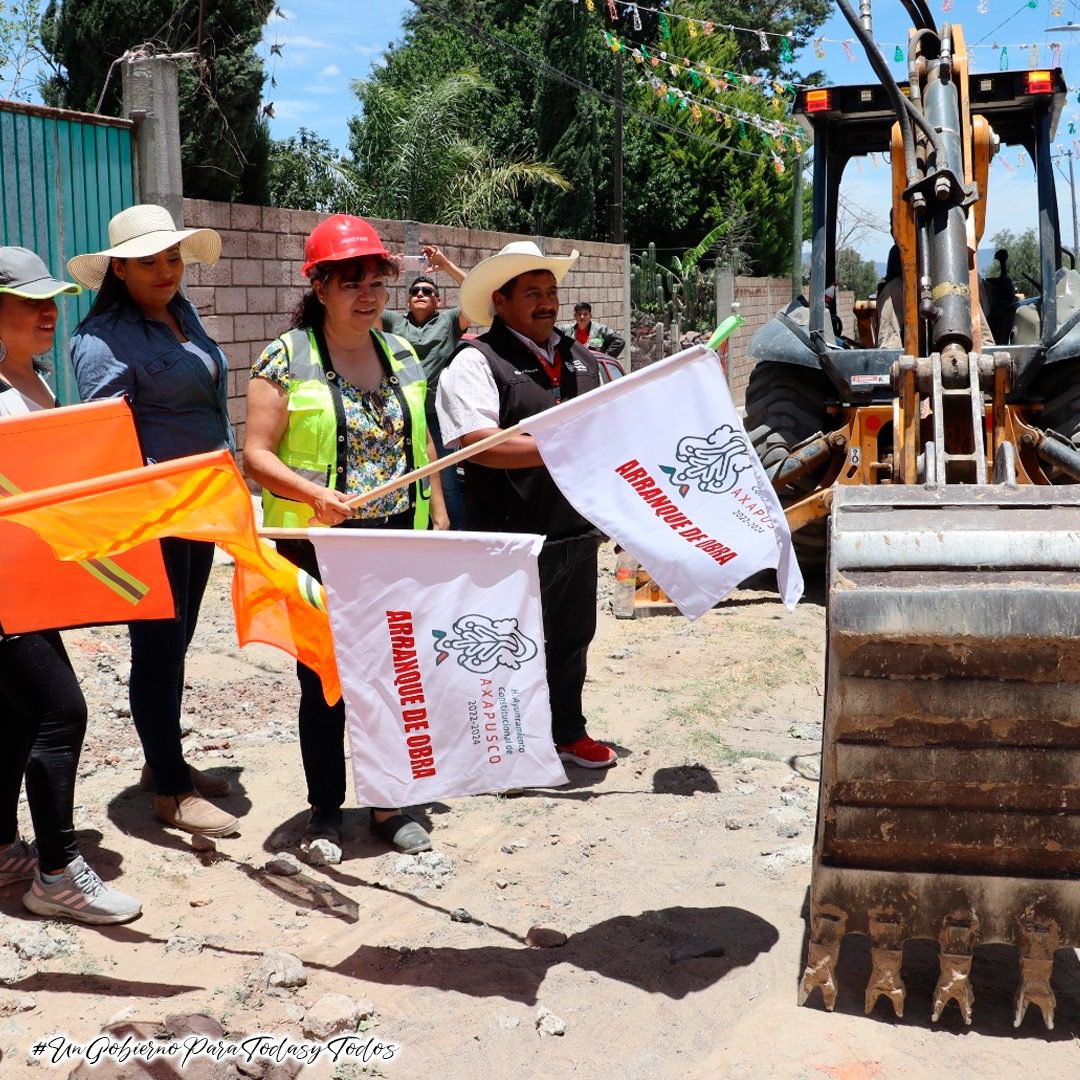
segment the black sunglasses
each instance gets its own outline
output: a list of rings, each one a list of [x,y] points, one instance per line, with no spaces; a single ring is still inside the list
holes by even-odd
[[[433,296],[437,295],[436,289],[427,286],[411,287],[409,291],[409,296]]]

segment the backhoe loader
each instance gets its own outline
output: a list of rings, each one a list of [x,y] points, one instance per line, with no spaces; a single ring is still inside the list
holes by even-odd
[[[813,137],[813,234],[808,304],[772,319],[752,340],[746,428],[784,503],[802,557],[827,564],[826,700],[819,803],[811,884],[808,953],[798,996],[803,1004],[818,990],[827,1010],[837,1003],[840,944],[848,933],[869,937],[873,965],[862,1003],[869,1014],[882,996],[902,1016],[904,944],[923,938],[939,944],[940,974],[930,1007],[933,1021],[954,1003],[967,1025],[973,1020],[972,955],[979,946],[1004,943],[1018,950],[1015,1025],[1033,1003],[1051,1028],[1056,1005],[1050,977],[1056,951],[1080,946],[1080,454],[1080,274],[1060,239],[1052,144],[1067,92],[1060,70],[971,72],[961,27],[936,23],[925,0],[900,0],[911,18],[906,82],[897,82],[873,41],[871,4],[837,0],[881,83],[800,90],[795,112]],[[859,347],[835,339],[823,296],[834,275],[839,181],[848,163],[871,152],[892,158],[892,232],[901,254],[900,347]],[[1038,301],[993,314],[1005,340],[991,342],[979,308],[977,253],[985,225],[990,161],[1004,147],[1023,148],[1033,162],[1041,263]]]

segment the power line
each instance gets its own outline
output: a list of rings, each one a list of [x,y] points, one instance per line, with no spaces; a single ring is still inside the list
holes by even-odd
[[[410,0],[414,5],[422,11],[460,29],[467,30],[482,40],[514,54],[545,75],[594,96],[609,105],[620,107],[615,97],[577,79],[518,48],[503,38],[490,35],[481,26],[456,17],[433,6],[426,0]],[[639,110],[622,105],[623,111],[647,123],[723,151],[732,152],[763,160],[771,160],[773,155],[758,153],[702,136]]]

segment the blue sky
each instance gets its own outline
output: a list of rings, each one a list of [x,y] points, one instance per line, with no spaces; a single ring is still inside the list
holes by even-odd
[[[274,101],[273,135],[282,139],[303,126],[313,129],[343,151],[347,144],[347,118],[357,112],[356,100],[349,88],[352,80],[366,77],[390,43],[401,38],[403,17],[415,7],[407,0],[361,0],[351,5],[335,0],[283,0],[283,17],[270,20],[261,48],[278,86],[266,86],[266,98]],[[962,23],[977,70],[998,70],[1005,47],[1008,66],[1015,69],[1033,66],[1032,44],[1038,47],[1038,64],[1048,66],[1057,56],[1050,43],[1060,43],[1060,61],[1069,85],[1080,87],[1080,32],[1048,31],[1075,21],[1080,26],[1080,0],[1024,0],[929,0],[935,19]],[[819,30],[821,57],[812,44],[795,57],[800,71],[823,70],[831,82],[871,82],[876,80],[845,19],[836,11]],[[1035,220],[1016,216],[1017,206],[1030,206],[1033,184],[1030,163],[1018,151],[1010,151],[993,163],[987,237],[1004,228],[1023,229]],[[865,232],[859,243],[869,257],[884,260],[890,243],[883,216],[887,211],[889,169],[881,162],[845,177],[844,194],[851,202],[876,211],[882,228]],[[874,5],[874,32],[893,71],[901,73],[904,65],[891,62],[896,45],[906,41],[908,21],[899,0],[878,0]],[[1063,153],[1076,140],[1066,132],[1071,121],[1080,133],[1080,108],[1073,93],[1059,129],[1059,148]],[[1067,233],[1072,221],[1067,186],[1059,175],[1063,226]],[[270,54],[274,43],[281,46],[281,56]],[[850,60],[844,42],[849,42],[855,61]]]
[[[356,99],[350,88],[353,80],[365,78],[391,41],[401,38],[403,17],[415,7],[407,0],[282,0],[278,14],[271,17],[265,29],[261,49],[269,72],[278,82],[273,88],[268,79],[263,98],[273,102],[275,116],[270,125],[274,138],[285,138],[303,126],[329,139],[342,152],[348,147],[347,119],[358,112]],[[280,45],[280,55],[270,53],[272,45]]]

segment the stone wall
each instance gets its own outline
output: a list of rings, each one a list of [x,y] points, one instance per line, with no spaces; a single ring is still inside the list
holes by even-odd
[[[304,292],[305,280],[300,273],[305,238],[325,215],[313,212],[186,199],[184,203],[184,227],[212,227],[222,234],[222,259],[213,268],[193,263],[186,271],[187,295],[198,310],[211,336],[221,345],[229,360],[229,409],[241,449],[244,436],[248,367],[267,343],[288,327],[291,313]],[[624,246],[543,237],[539,243],[546,253],[562,255],[576,247],[582,255],[562,285],[562,319],[572,321],[572,305],[579,299],[592,303],[594,319],[620,328],[627,327]],[[376,219],[371,220],[390,251],[399,252],[405,249],[407,228],[417,242],[436,244],[465,271],[520,235]],[[415,275],[408,271],[391,290],[387,309],[405,311],[407,283]],[[456,306],[458,288],[445,274],[435,275],[445,307]]]

